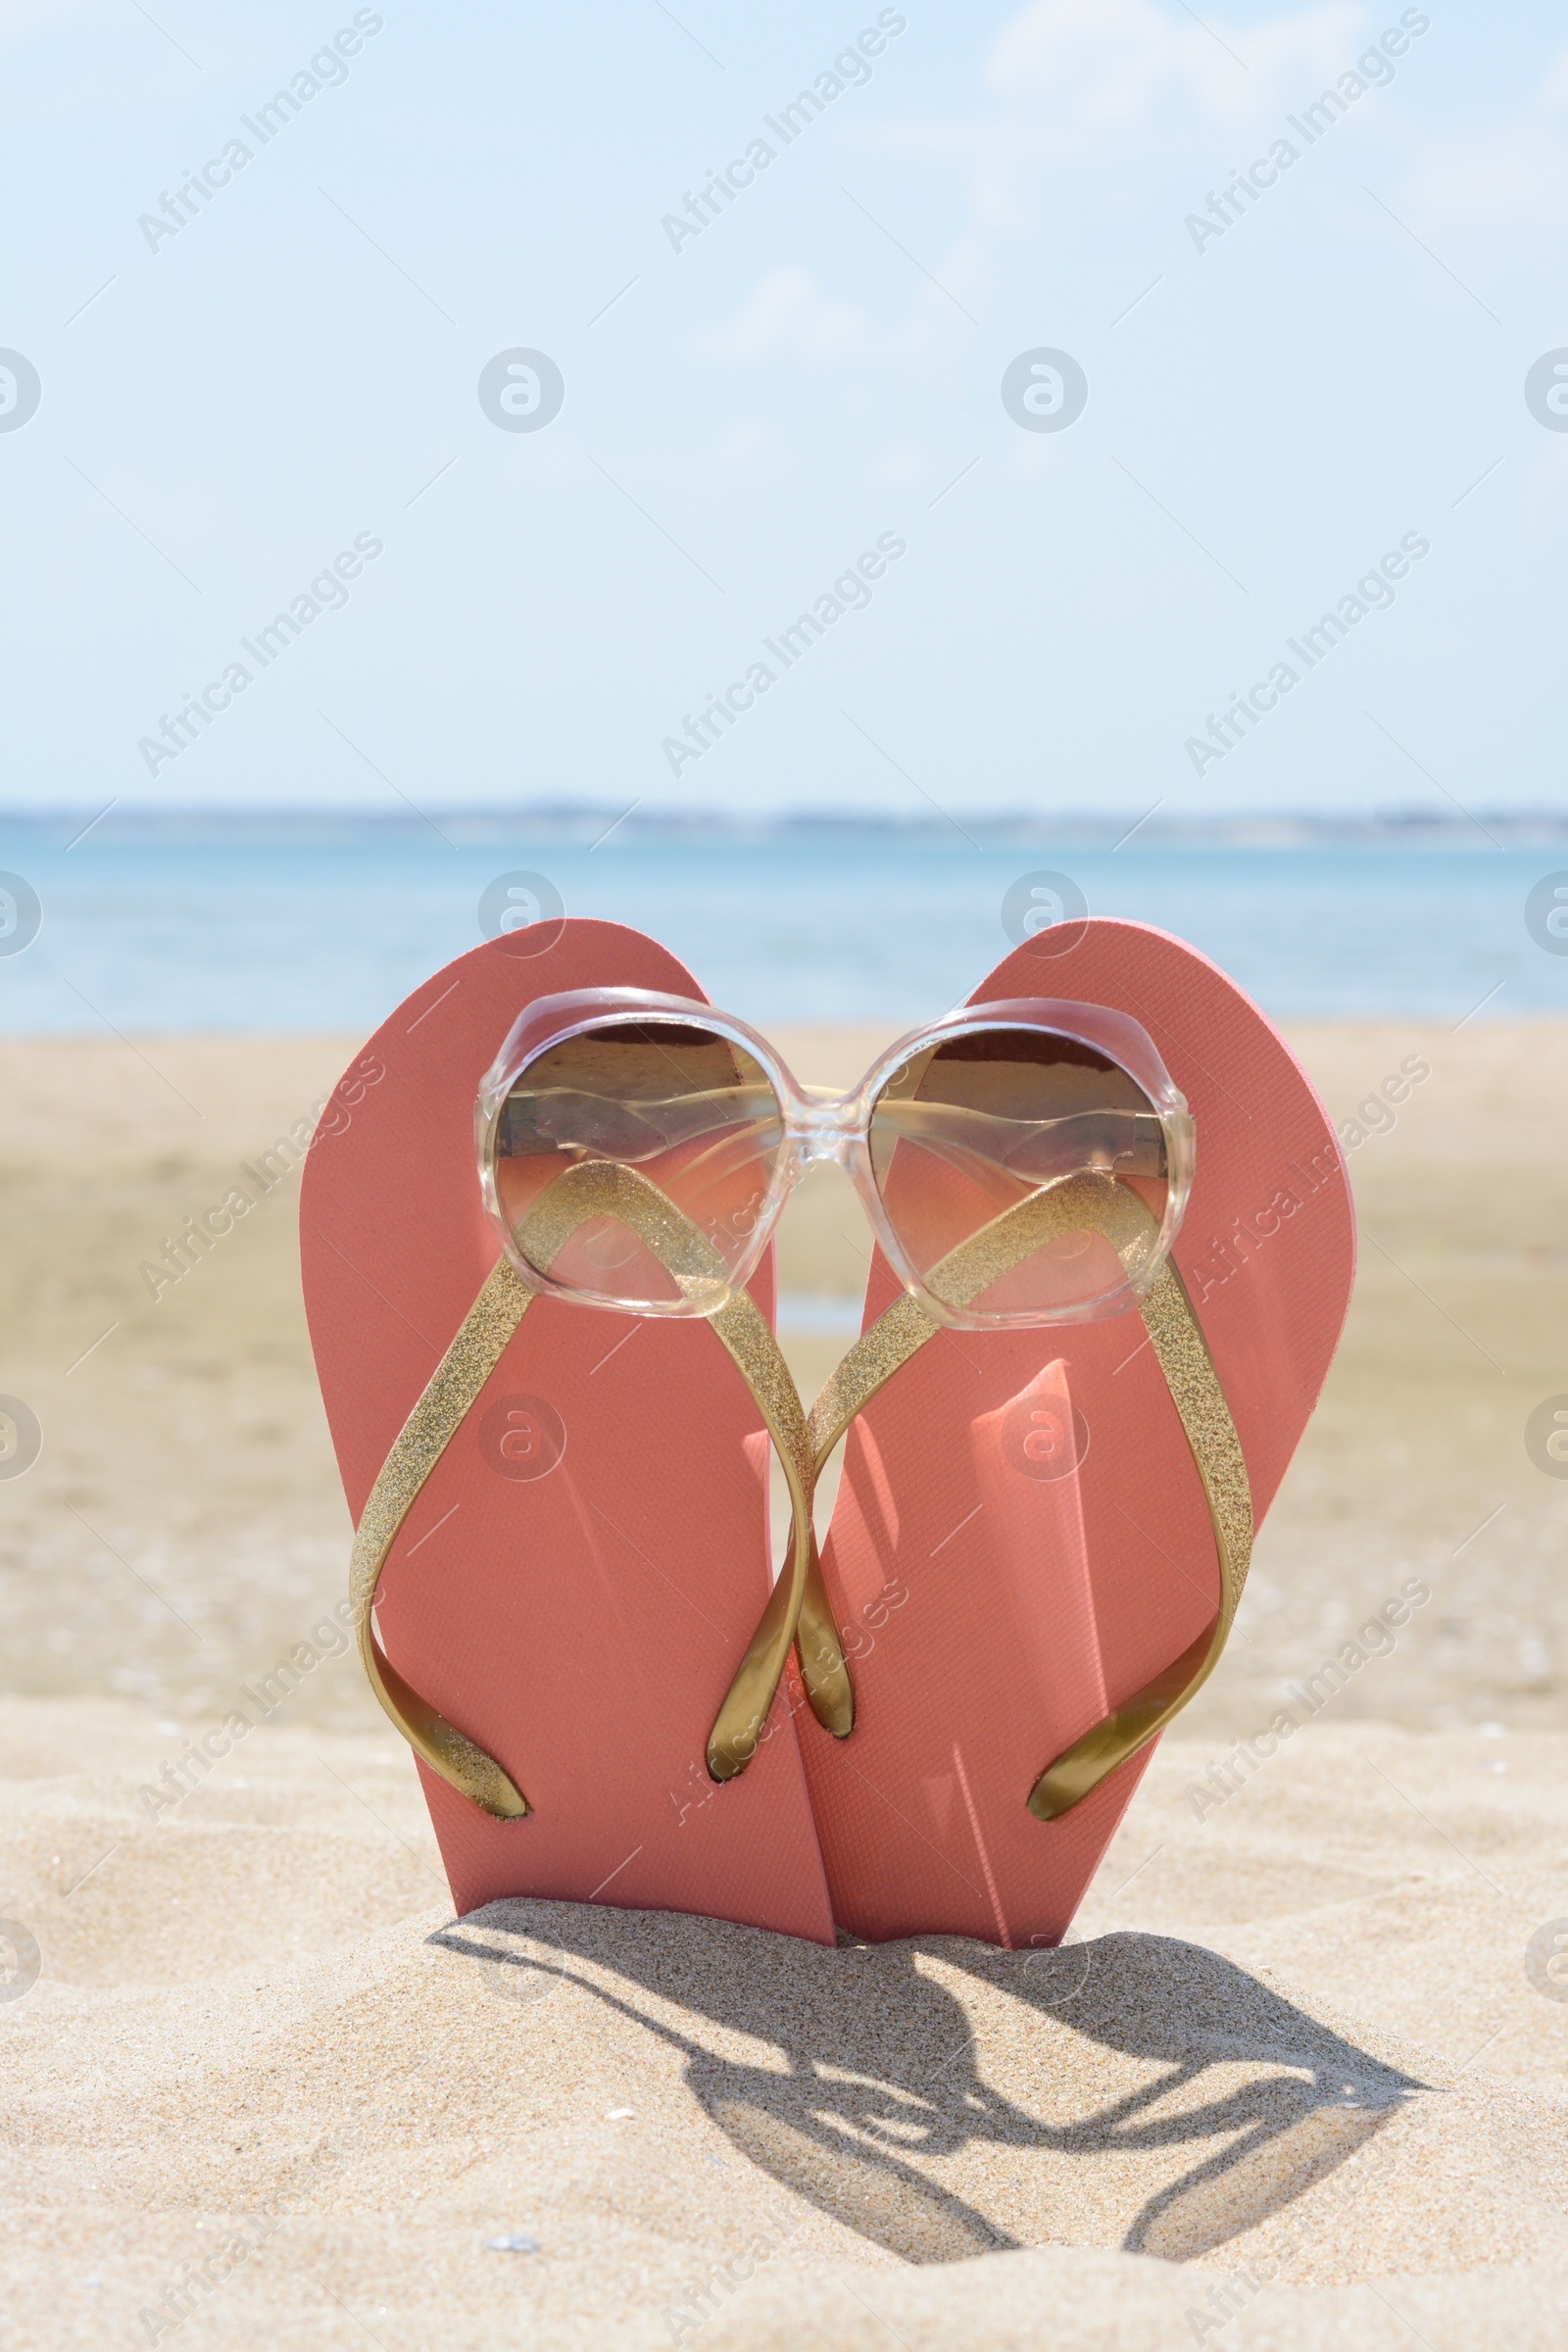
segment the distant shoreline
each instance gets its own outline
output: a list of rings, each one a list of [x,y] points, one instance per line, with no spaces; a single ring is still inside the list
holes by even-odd
[[[513,842],[520,838],[594,846],[612,833],[616,841],[712,843],[863,839],[913,843],[962,834],[977,846],[1028,845],[1108,850],[1137,842],[1138,848],[1292,850],[1535,848],[1568,844],[1568,808],[1481,808],[1469,812],[1415,806],[1360,811],[1265,810],[1173,815],[1158,802],[1152,809],[1033,811],[1005,808],[906,817],[869,808],[787,808],[751,814],[699,806],[652,808],[637,802],[551,800],[506,806],[433,806],[435,819],[411,809],[378,810],[357,806],[216,808],[112,802],[11,810],[0,826],[0,837],[61,847],[87,836],[97,849],[144,844],[312,844],[427,836],[436,828],[456,846]]]

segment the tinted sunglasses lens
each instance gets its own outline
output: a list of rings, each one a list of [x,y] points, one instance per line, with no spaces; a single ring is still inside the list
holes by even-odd
[[[1145,1092],[1115,1063],[1086,1044],[1040,1031],[1001,1027],[956,1037],[917,1053],[894,1073],[876,1100],[868,1130],[875,1180],[890,1221],[915,1272],[941,1297],[959,1298],[941,1271],[945,1259],[1018,1202],[1067,1178],[1091,1176],[1096,1183],[1068,1197],[1089,1203],[1111,1182],[1131,1188],[1148,1207],[1152,1221],[1146,1242],[1122,1255],[1105,1236],[1088,1224],[1061,1231],[962,1303],[975,1320],[1020,1316],[1043,1319],[1117,1305],[1153,1251],[1169,1184],[1164,1130]]]
[[[768,1200],[785,1133],[779,1102],[765,1071],[744,1048],[696,1024],[652,1021],[605,1024],[545,1050],[517,1076],[503,1104],[496,1133],[494,1168],[500,1209],[523,1262],[580,1295],[633,1304],[710,1303],[702,1284],[683,1286],[627,1218],[609,1209],[591,1214],[563,1240],[550,1204],[529,1227],[549,1185],[567,1171],[592,1165],[632,1170],[697,1228],[710,1249],[711,1303],[717,1303],[730,1272],[742,1262]],[[529,1233],[551,1235],[548,1265],[529,1256]],[[636,1207],[658,1206],[640,1186],[621,1196]]]

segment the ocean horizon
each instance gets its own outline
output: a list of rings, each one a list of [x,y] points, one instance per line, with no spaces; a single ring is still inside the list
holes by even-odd
[[[706,810],[625,811],[609,805],[370,815],[344,809],[31,811],[0,823],[0,1027],[11,1033],[368,1030],[421,979],[497,927],[562,912],[612,920],[651,934],[683,959],[711,1000],[756,1022],[918,1022],[964,999],[1021,931],[1048,913],[1116,915],[1175,932],[1220,963],[1273,1016],[1489,1018],[1568,1012],[1568,961],[1526,917],[1531,891],[1568,863],[1568,824],[1548,811],[1490,811],[1463,821],[1417,809],[1368,817],[1276,813],[1206,819],[959,812],[915,824],[808,810],[727,819]]]

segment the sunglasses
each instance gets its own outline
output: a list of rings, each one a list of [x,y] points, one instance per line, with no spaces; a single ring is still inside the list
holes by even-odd
[[[989,1330],[1101,1319],[1138,1303],[1168,1257],[1193,1184],[1194,1123],[1150,1036],[1132,1017],[1105,1006],[1028,997],[963,1007],[899,1040],[847,1095],[801,1087],[768,1042],[742,1022],[691,1000],[623,987],[570,992],[535,1001],[517,1019],[478,1091],[474,1126],[483,1200],[508,1257],[528,1290],[637,1316],[717,1317],[756,1271],[792,1189],[814,1161],[834,1160],[851,1174],[887,1261],[925,1314],[938,1324]],[[1116,1208],[1143,1203],[1131,1226]]]

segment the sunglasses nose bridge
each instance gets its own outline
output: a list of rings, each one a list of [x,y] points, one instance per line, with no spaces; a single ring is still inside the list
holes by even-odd
[[[802,1168],[824,1159],[848,1167],[858,1127],[853,1098],[822,1089],[803,1089],[804,1110],[799,1116],[794,1135],[797,1162]]]

